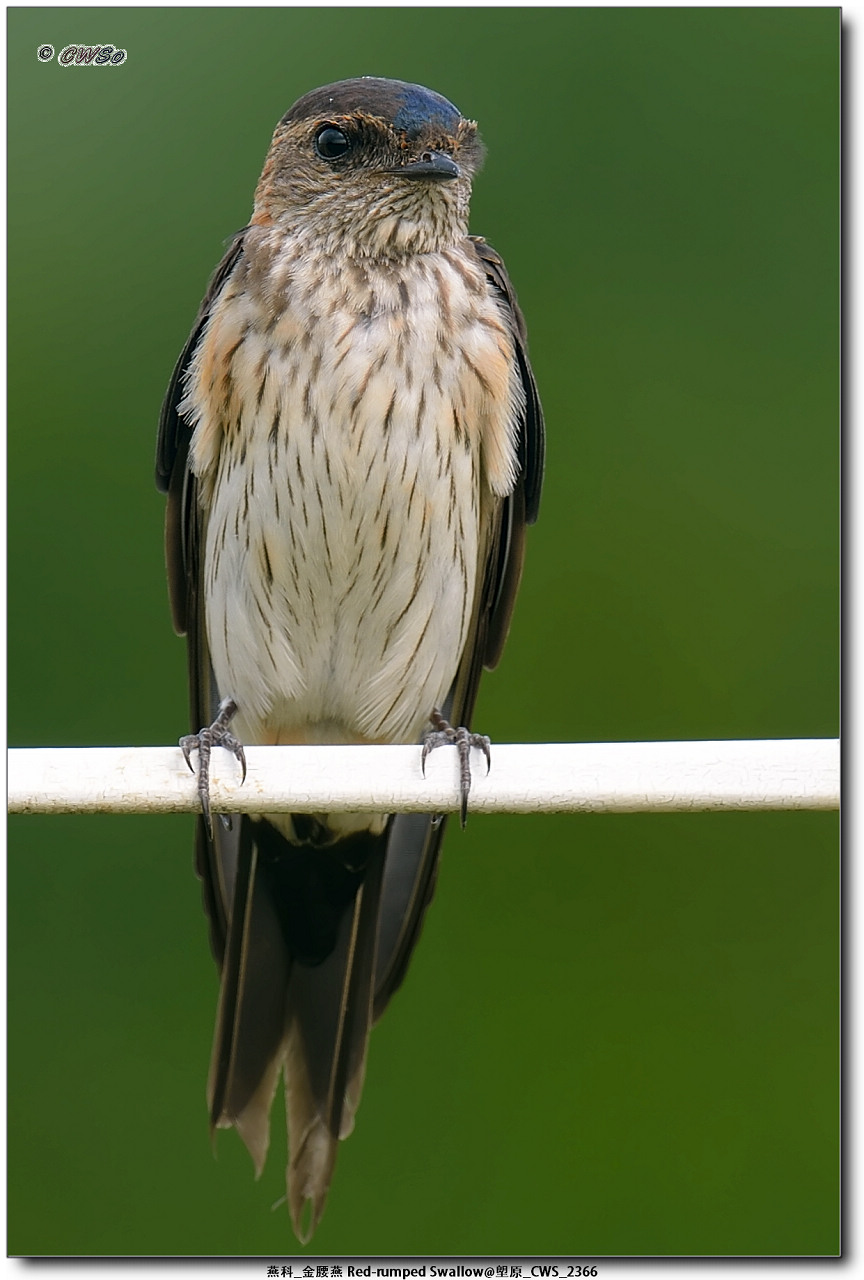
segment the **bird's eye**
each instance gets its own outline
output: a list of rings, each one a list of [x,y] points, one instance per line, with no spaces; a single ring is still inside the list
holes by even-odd
[[[351,141],[343,130],[331,125],[327,125],[319,129],[315,137],[315,147],[319,156],[326,160],[332,160],[343,157],[351,150]]]

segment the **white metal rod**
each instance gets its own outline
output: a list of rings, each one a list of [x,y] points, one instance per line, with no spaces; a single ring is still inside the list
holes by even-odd
[[[840,770],[839,743],[836,739],[492,745],[492,767],[488,777],[482,753],[472,750],[473,780],[468,810],[475,812],[610,812],[781,809],[836,809],[839,805]],[[425,779],[421,770],[419,746],[254,747],[247,747],[248,776],[241,786],[239,765],[222,748],[214,750],[211,766],[211,792],[213,812],[451,812],[459,809],[457,756],[454,747],[440,747],[427,757]],[[192,812],[199,809],[195,781],[177,747],[24,749],[9,751],[9,810],[14,813],[97,812],[122,813]]]

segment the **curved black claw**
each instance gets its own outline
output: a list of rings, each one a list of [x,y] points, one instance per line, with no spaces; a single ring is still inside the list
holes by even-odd
[[[210,726],[202,728],[197,734],[186,735],[179,740],[179,745],[190,771],[195,772],[191,759],[191,752],[197,750],[199,759],[197,780],[199,796],[208,833],[212,838],[212,826],[209,790],[209,776],[211,752],[214,746],[220,746],[231,752],[242,766],[241,782],[245,781],[247,769],[243,745],[235,735],[229,731],[228,726],[238,706],[231,697],[222,700],[216,719]],[[228,824],[223,814],[222,820]]]
[[[455,745],[459,756],[460,774],[460,792],[461,798],[460,815],[461,827],[465,827],[467,819],[467,804],[471,784],[470,753],[471,747],[482,750],[487,761],[487,775],[491,766],[490,740],[488,736],[470,732],[466,727],[452,727],[436,708],[430,718],[433,727],[424,735],[421,759],[421,767],[425,777],[425,761],[428,754],[433,750],[443,745]]]

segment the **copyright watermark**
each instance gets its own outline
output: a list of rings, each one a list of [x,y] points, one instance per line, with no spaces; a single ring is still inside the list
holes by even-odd
[[[109,44],[97,45],[70,44],[64,47],[57,56],[57,62],[63,66],[119,66],[127,60],[127,51]],[[55,48],[48,43],[37,46],[37,59],[41,62],[46,63],[54,60]]]

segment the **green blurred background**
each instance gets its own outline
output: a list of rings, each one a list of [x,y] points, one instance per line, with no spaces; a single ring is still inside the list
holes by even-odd
[[[226,237],[243,224],[274,123],[297,96],[320,83],[364,73],[419,80],[480,121],[489,159],[476,185],[472,225],[504,254],[524,307],[550,435],[542,520],[531,534],[524,584],[504,664],[484,685],[476,722],[497,741],[823,736],[837,733],[838,9],[99,9],[9,10],[9,734],[12,745],[166,744],[186,730],[184,647],[170,629],[162,557],[162,504],[151,479],[162,391]],[[448,834],[435,904],[405,986],[375,1034],[356,1133],[345,1144],[313,1254],[822,1254],[838,1248],[838,858],[835,814],[479,817]],[[282,1195],[284,1139],[279,1101],[270,1161],[260,1185],[234,1133],[210,1150],[204,1092],[217,988],[192,861],[190,818],[15,818],[9,841],[9,1251],[33,1254],[297,1254]],[[128,63],[114,69],[40,65],[36,45],[109,42],[128,50]]]

